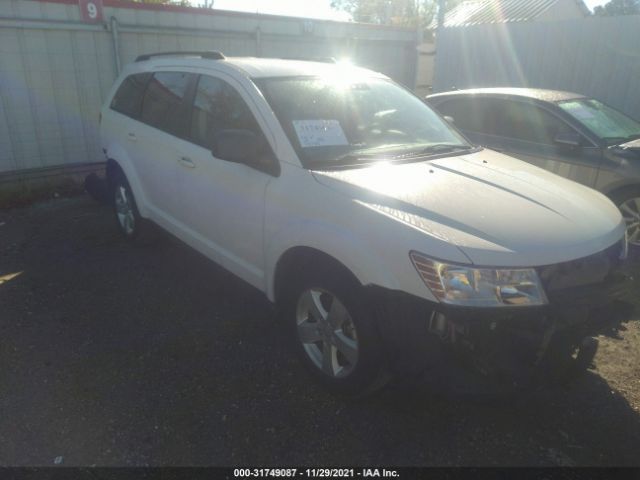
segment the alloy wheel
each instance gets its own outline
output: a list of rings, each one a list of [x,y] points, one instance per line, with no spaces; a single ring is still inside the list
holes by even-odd
[[[115,208],[118,221],[122,229],[126,235],[130,235],[134,232],[135,226],[135,219],[133,207],[131,200],[129,197],[127,190],[122,184],[116,186],[115,195]]]
[[[626,223],[628,241],[630,245],[640,246],[640,197],[634,197],[636,198],[631,198],[623,202],[619,207],[624,219]]]
[[[358,360],[359,345],[355,325],[350,314],[342,302],[332,293],[319,288],[311,288],[302,292],[298,301],[296,312],[297,333],[305,352],[314,365],[325,374],[333,378],[342,378],[348,376],[354,369]]]

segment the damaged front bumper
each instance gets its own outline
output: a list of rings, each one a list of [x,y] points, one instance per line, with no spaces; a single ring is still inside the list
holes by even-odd
[[[592,337],[606,330],[616,328],[630,317],[634,308],[625,300],[630,298],[632,279],[616,267],[610,269],[604,280],[594,284],[573,286],[565,281],[547,292],[550,304],[537,307],[506,307],[486,309],[450,306],[426,301],[403,293],[377,290],[372,286],[372,293],[381,314],[378,324],[381,336],[385,339],[392,365],[397,371],[431,381],[445,382],[455,390],[474,392],[480,389],[496,391],[531,388],[550,383],[566,382],[590,366],[597,350],[597,340]]]

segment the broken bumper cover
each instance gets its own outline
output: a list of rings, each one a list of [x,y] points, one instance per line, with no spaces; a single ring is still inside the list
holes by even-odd
[[[497,390],[534,387],[541,384],[566,381],[589,366],[597,350],[597,341],[591,337],[608,328],[614,328],[629,318],[634,309],[624,300],[629,297],[632,284],[630,277],[614,268],[600,283],[556,289],[548,292],[549,305],[534,307],[503,307],[486,309],[450,306],[431,302],[398,292],[382,291],[372,292],[382,314],[378,323],[381,335],[386,341],[392,364],[400,372],[430,380],[443,380],[451,384],[455,390],[474,391],[482,385],[483,390],[492,384]]]

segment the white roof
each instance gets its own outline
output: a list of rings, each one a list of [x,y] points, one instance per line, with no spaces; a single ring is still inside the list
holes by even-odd
[[[194,56],[174,56],[163,56],[131,64],[129,68],[136,71],[145,71],[160,66],[187,67],[209,67],[213,64],[223,68],[228,67],[241,72],[245,75],[252,78],[306,76],[324,76],[329,75],[352,76],[372,76],[386,78],[383,74],[355,66],[345,62],[323,62],[269,58],[241,57],[227,57],[222,60],[205,59]]]
[[[347,74],[367,76],[377,76],[384,77],[384,75],[346,63],[340,62],[335,63],[329,62],[317,62],[313,61],[244,57],[227,57],[224,61],[245,72],[249,77],[256,78],[272,77],[295,76],[321,76],[334,74],[337,71]]]

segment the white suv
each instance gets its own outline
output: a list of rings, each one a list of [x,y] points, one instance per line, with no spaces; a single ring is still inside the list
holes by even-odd
[[[626,250],[625,225],[617,208],[602,194],[516,159],[473,145],[416,96],[383,75],[346,64],[257,58],[227,58],[215,51],[143,55],[121,73],[101,111],[101,141],[107,160],[107,175],[118,224],[125,237],[134,239],[149,219],[260,290],[281,307],[298,354],[314,374],[334,390],[347,393],[369,392],[399,370],[435,377],[457,378],[451,371],[517,385],[583,368],[592,360],[597,345],[589,339],[589,309],[610,299],[617,267]]]

